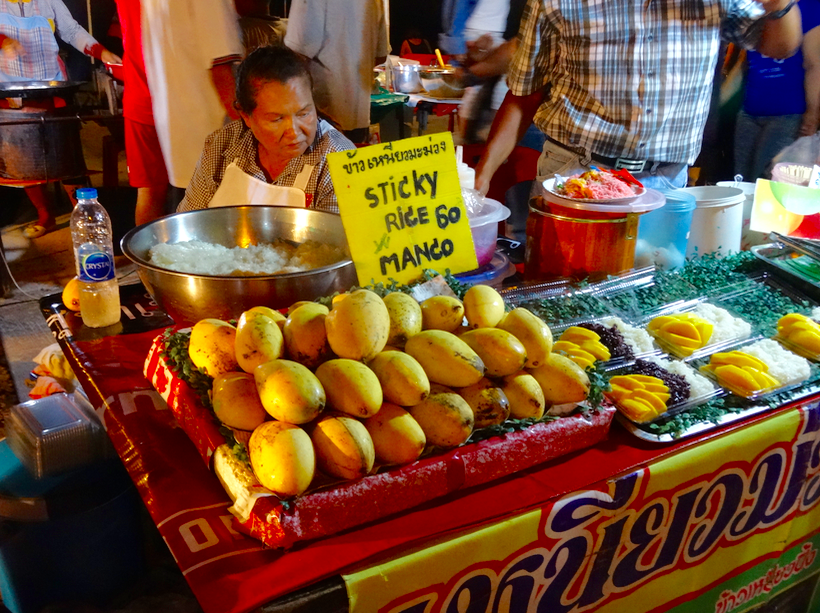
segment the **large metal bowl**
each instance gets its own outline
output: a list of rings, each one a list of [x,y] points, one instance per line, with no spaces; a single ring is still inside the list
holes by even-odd
[[[335,264],[304,272],[279,274],[267,276],[222,276],[182,273],[158,267],[150,262],[150,249],[157,244],[196,240],[232,247],[271,242],[281,239],[298,244],[310,240],[348,248],[341,218],[335,214],[300,208],[258,206],[254,205],[198,210],[170,215],[130,230],[121,240],[122,252],[136,264],[140,278],[158,305],[179,324],[191,324],[204,318],[235,319],[244,311],[254,306],[267,306],[278,309],[287,307],[299,300],[310,300],[348,289],[358,282],[353,262],[348,258]]]
[[[422,68],[419,72],[419,76],[422,86],[429,96],[436,98],[459,98],[463,96],[464,92],[464,88],[463,84],[456,75],[455,69],[449,66],[445,68],[437,67],[428,67]]]

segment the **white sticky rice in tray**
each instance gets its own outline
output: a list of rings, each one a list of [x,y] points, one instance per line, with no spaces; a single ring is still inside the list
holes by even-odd
[[[810,318],[815,321],[820,322],[820,306],[813,308],[810,315]]]
[[[690,313],[710,322],[713,326],[712,334],[706,346],[732,340],[743,340],[749,337],[752,331],[751,324],[739,318],[733,316],[723,308],[705,302],[697,305]]]
[[[738,349],[742,352],[753,356],[766,363],[769,368],[768,373],[784,386],[794,384],[808,379],[810,375],[810,363],[802,357],[795,354],[781,346],[778,342],[770,339],[764,339]]]
[[[655,344],[650,334],[646,330],[631,325],[616,317],[609,317],[601,320],[600,324],[609,327],[615,326],[624,338],[624,342],[632,348],[634,354],[639,355],[651,352],[655,350]]]
[[[223,276],[244,276],[267,275],[295,272],[302,272],[336,263],[345,257],[345,251],[338,247],[309,240],[297,246],[282,241],[272,244],[265,244],[228,248],[222,245],[193,240],[175,243],[164,243],[156,245],[150,249],[150,262],[159,267],[183,273]]]
[[[698,373],[692,368],[684,362],[677,360],[670,360],[657,356],[649,356],[644,359],[657,365],[671,373],[683,376],[686,380],[690,387],[690,391],[689,400],[697,400],[713,393],[716,387],[709,379]]]

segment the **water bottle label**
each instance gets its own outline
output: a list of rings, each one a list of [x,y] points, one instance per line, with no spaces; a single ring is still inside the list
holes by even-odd
[[[110,254],[103,252],[98,251],[91,253],[82,255],[80,262],[80,272],[79,277],[81,281],[90,282],[99,282],[109,280],[115,278],[115,271],[113,258]]]

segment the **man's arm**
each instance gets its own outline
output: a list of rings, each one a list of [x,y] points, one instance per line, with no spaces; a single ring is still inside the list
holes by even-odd
[[[799,136],[807,136],[815,134],[820,126],[820,26],[814,28],[805,34],[802,47],[804,62],[805,78],[804,78],[807,109],[803,116],[802,123],[799,132]]]
[[[792,56],[800,47],[802,38],[802,23],[800,10],[797,4],[793,4],[786,14],[781,17],[774,16],[777,12],[788,7],[792,0],[758,0],[766,12],[766,16],[764,16],[760,39],[756,47],[757,51],[770,58],[781,59]]]
[[[483,194],[487,193],[491,178],[502,163],[506,160],[529,127],[538,108],[544,99],[545,91],[540,90],[534,93],[524,96],[517,96],[508,92],[494,119],[485,151],[476,167],[475,188]]]
[[[235,99],[235,82],[234,71],[235,61],[221,63],[215,63],[210,70],[211,80],[228,117],[233,120],[239,119],[239,114],[234,105]]]

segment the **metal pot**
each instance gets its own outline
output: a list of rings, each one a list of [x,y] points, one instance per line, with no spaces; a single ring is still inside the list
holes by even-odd
[[[20,109],[0,109],[0,177],[15,180],[55,180],[76,177],[86,173],[80,136],[81,121],[74,111],[67,109],[46,110],[27,107]]]
[[[205,318],[232,319],[253,306],[267,306],[278,309],[287,307],[299,300],[309,300],[347,290],[358,282],[353,262],[348,258],[331,265],[307,271],[266,276],[224,276],[182,273],[158,267],[150,262],[150,248],[157,244],[196,240],[232,247],[239,245],[270,243],[280,239],[295,243],[313,240],[338,246],[346,246],[346,239],[340,216],[330,213],[301,208],[259,206],[255,205],[198,210],[170,215],[130,230],[121,241],[122,252],[137,265],[140,278],[158,305],[179,324],[190,324]]]
[[[449,66],[445,68],[437,67],[426,67],[419,71],[419,75],[422,86],[429,96],[436,98],[460,98],[464,93],[464,85],[456,76],[455,69]]]
[[[422,86],[419,77],[419,72],[422,66],[416,65],[398,65],[392,67],[394,91],[405,93],[416,93],[422,91]]]

